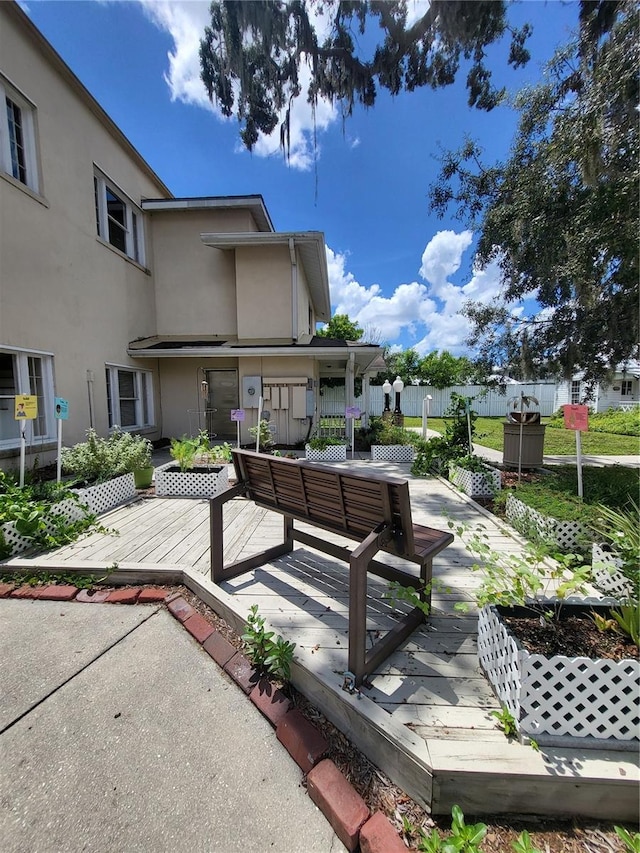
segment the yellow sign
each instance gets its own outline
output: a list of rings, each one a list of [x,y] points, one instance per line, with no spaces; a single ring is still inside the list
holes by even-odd
[[[15,411],[14,418],[17,420],[25,419],[26,420],[37,418],[37,396],[33,395],[16,395],[15,400]]]

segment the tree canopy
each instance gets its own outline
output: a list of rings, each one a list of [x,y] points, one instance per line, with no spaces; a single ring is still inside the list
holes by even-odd
[[[501,364],[517,376],[553,374],[569,376],[580,367],[590,381],[606,379],[614,365],[636,356],[639,337],[638,203],[639,199],[638,68],[640,64],[638,2],[582,2],[578,36],[556,54],[540,84],[518,95],[519,127],[507,160],[490,166],[483,165],[480,145],[469,139],[459,151],[444,153],[438,180],[430,189],[431,207],[442,215],[453,206],[458,217],[479,233],[477,260],[484,266],[496,261],[501,273],[502,297],[498,304],[468,303],[464,311],[474,324],[471,337],[486,365]],[[527,298],[534,298],[540,308],[526,317],[520,307]]]
[[[327,324],[317,332],[317,336],[333,339],[356,341],[362,338],[364,331],[357,323],[353,321],[345,314],[337,314],[332,316]]]
[[[217,103],[225,116],[236,116],[241,126],[240,136],[250,151],[262,133],[270,135],[280,123],[280,144],[288,148],[290,107],[294,99],[302,94],[303,66],[309,67],[311,78],[305,97],[314,106],[320,97],[341,105],[343,116],[351,115],[355,103],[373,107],[380,87],[394,94],[427,86],[436,89],[453,83],[463,60],[469,63],[466,80],[469,105],[486,110],[493,109],[505,93],[492,85],[491,72],[485,63],[485,48],[508,33],[511,39],[508,63],[516,68],[530,59],[525,44],[531,28],[514,29],[508,24],[506,0],[431,0],[426,13],[414,21],[407,16],[411,4],[405,0],[254,0],[229,0],[210,4],[211,21],[200,44],[201,76],[211,100]]]
[[[392,381],[398,375],[405,384],[426,384],[439,389],[467,383],[475,377],[475,367],[469,359],[463,356],[457,357],[446,350],[440,352],[434,351],[421,358],[415,349],[411,348],[407,350],[385,354],[386,371],[378,374],[375,381],[381,383],[386,379]]]

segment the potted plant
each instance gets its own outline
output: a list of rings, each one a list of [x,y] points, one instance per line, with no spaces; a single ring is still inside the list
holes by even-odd
[[[637,698],[640,691],[640,663],[637,656],[638,626],[630,609],[621,614],[621,622],[611,618],[610,605],[585,597],[591,568],[574,555],[565,555],[551,561],[543,548],[529,544],[523,555],[498,553],[491,550],[486,539],[474,535],[466,544],[481,561],[472,568],[482,572],[483,580],[476,597],[480,610],[478,624],[478,656],[481,666],[520,735],[542,743],[570,737],[575,745],[605,748],[624,742],[637,748]],[[606,636],[609,630],[622,631],[631,628],[621,642],[622,633]]]
[[[449,480],[466,494],[472,497],[493,497],[501,487],[501,475],[500,471],[488,465],[485,460],[472,454],[457,458],[449,464]]]
[[[307,460],[314,462],[333,462],[346,461],[346,456],[347,446],[345,440],[330,437],[320,436],[314,436],[305,444],[305,456]]]
[[[153,447],[149,439],[137,434],[122,432],[117,441],[114,453],[118,457],[123,472],[133,472],[136,489],[150,488],[152,482],[154,469],[151,463]]]
[[[196,437],[171,438],[170,453],[174,461],[158,467],[155,472],[155,493],[159,496],[194,497],[208,498],[228,488],[228,471],[227,464],[212,464],[217,455],[211,446],[207,432],[202,430]],[[220,452],[224,457],[224,447]]]
[[[613,595],[623,600],[640,598],[640,526],[638,522],[640,515],[640,508],[632,498],[629,503],[629,509],[616,509],[601,505],[596,508],[595,519],[593,525],[594,535],[597,540],[592,543],[592,563],[594,582],[606,594]]]
[[[134,437],[115,428],[108,438],[99,437],[91,427],[87,432],[87,440],[68,448],[63,448],[61,462],[63,471],[75,478],[74,489],[91,513],[100,514],[136,496],[135,483],[133,471],[129,470],[126,455],[123,451],[124,446],[132,447],[137,443]]]

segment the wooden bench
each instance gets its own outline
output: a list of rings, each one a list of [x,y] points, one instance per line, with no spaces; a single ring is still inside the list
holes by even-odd
[[[366,605],[368,572],[405,587],[411,586],[418,590],[422,603],[430,603],[433,557],[453,541],[453,534],[412,523],[408,482],[400,478],[376,474],[365,475],[301,460],[294,460],[235,449],[232,454],[238,483],[210,500],[211,574],[213,582],[219,583],[247,572],[291,551],[295,540],[349,563],[349,620],[348,679],[352,679],[354,688],[425,620],[424,609],[416,607],[370,649],[366,649]],[[223,505],[236,496],[246,496],[258,506],[284,515],[284,543],[224,567]],[[295,527],[294,521],[306,522],[325,531],[355,540],[359,543],[353,550],[336,544],[325,535],[321,538]],[[419,565],[419,577],[375,559],[378,552],[385,552]]]

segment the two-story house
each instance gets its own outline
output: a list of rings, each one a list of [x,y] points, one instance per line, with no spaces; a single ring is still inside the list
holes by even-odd
[[[14,406],[16,394],[30,394],[38,397],[38,416],[27,424],[28,453],[46,463],[56,452],[55,398],[68,400],[68,419],[64,423],[64,444],[81,441],[90,425],[103,435],[114,425],[144,433],[152,439],[196,433],[202,427],[223,438],[237,435],[230,411],[244,409],[241,441],[250,441],[249,428],[257,424],[258,400],[262,398],[280,443],[293,444],[304,439],[317,420],[320,376],[344,376],[348,400],[353,398],[353,379],[375,369],[380,347],[316,338],[316,324],[331,317],[325,243],[322,232],[276,232],[261,196],[176,199],[15,2],[0,3],[0,271],[0,465],[14,467],[21,440]]]

